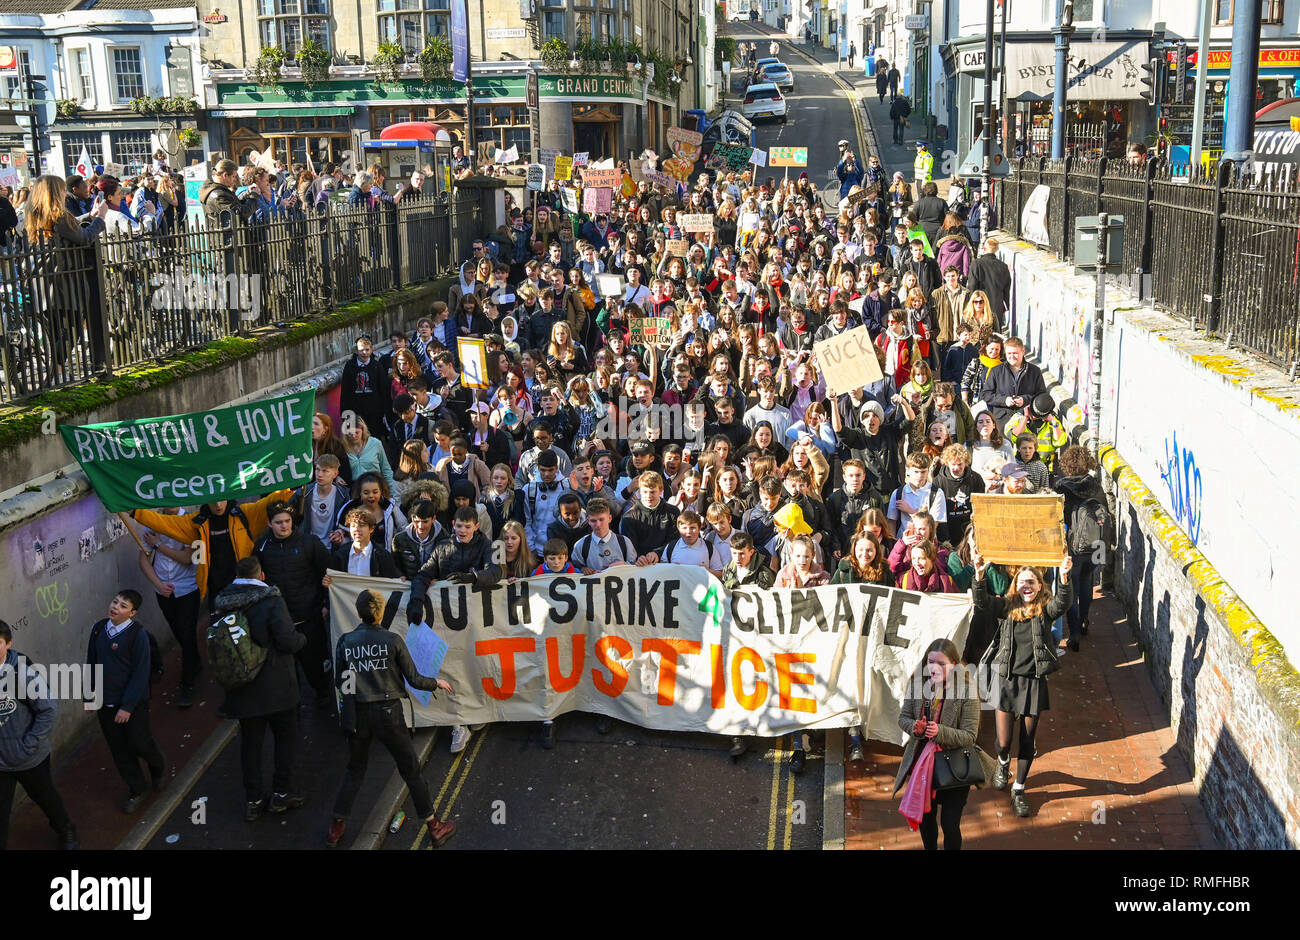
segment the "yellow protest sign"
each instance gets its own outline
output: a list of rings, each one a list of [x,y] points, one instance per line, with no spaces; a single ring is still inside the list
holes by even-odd
[[[1064,523],[1064,497],[1058,494],[977,494],[972,494],[972,520],[976,533],[976,543],[981,554],[990,563],[1013,565],[1035,565],[1053,567],[1061,563],[1066,553]]]

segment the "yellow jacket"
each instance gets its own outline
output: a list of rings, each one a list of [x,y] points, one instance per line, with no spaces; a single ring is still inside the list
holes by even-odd
[[[934,156],[927,151],[920,151],[915,158],[914,163],[914,179],[919,180],[923,183],[927,183],[932,181],[932,174],[934,162]]]
[[[182,515],[165,515],[149,509],[136,509],[130,514],[137,522],[159,533],[191,545],[196,541],[201,541],[202,551],[197,566],[196,577],[201,597],[207,597],[208,561],[210,557],[210,525],[208,516],[202,512],[192,516]],[[234,506],[230,513],[231,521],[228,532],[237,562],[253,554],[254,540],[268,525],[267,509],[273,502],[290,500],[292,489],[282,489],[255,502]]]

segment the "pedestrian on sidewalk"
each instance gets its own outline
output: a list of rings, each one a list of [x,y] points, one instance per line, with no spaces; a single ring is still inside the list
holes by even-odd
[[[994,789],[1005,790],[1008,782],[1013,725],[1018,723],[1019,738],[1017,769],[1011,791],[1011,806],[1017,817],[1028,817],[1030,809],[1024,790],[1035,752],[1035,734],[1040,715],[1050,708],[1046,676],[1059,668],[1052,625],[1073,603],[1073,588],[1068,578],[1074,561],[1067,553],[1059,569],[1059,590],[1053,595],[1047,589],[1042,571],[1026,564],[1015,569],[1007,594],[1001,598],[990,594],[987,578],[988,563],[977,549],[971,557],[975,567],[974,600],[976,609],[989,611],[999,622],[997,635],[979,664],[989,690],[989,702],[996,710],[998,765],[992,781]]]
[[[149,714],[152,655],[146,627],[134,619],[143,600],[139,592],[128,588],[118,592],[109,605],[107,618],[99,621],[91,628],[86,661],[91,667],[102,666],[102,704],[98,711],[98,719],[117,770],[128,786],[128,795],[121,808],[129,815],[139,808],[150,788],[161,791],[166,781],[166,762],[150,730]],[[140,766],[142,760],[150,774],[147,780]]]
[[[215,603],[217,615],[223,617],[236,611],[242,614],[253,642],[267,651],[264,663],[250,683],[228,689],[219,714],[239,721],[241,767],[246,798],[245,820],[252,823],[266,812],[278,814],[303,805],[304,798],[291,789],[298,732],[299,689],[295,656],[307,643],[307,636],[296,629],[280,588],[266,584],[262,564],[256,555],[238,561],[235,580],[218,594]],[[268,803],[262,769],[263,744],[268,727],[274,738],[274,765],[271,796]],[[286,507],[277,512],[277,518],[289,518]]]
[[[884,103],[886,93],[889,85],[888,68],[888,63],[882,58],[876,58],[876,87],[880,104]]]
[[[904,144],[904,129],[912,109],[909,101],[903,96],[894,96],[891,102],[889,114],[893,127],[893,144]]]
[[[58,703],[50,695],[42,675],[31,669],[26,656],[12,648],[13,632],[8,622],[0,621],[0,697],[0,852],[6,848],[11,810],[16,785],[20,785],[45,814],[51,827],[59,837],[60,848],[67,850],[80,848],[76,830],[55,787],[52,774],[50,735],[57,721]]]
[[[912,828],[920,832],[924,850],[937,850],[939,826],[943,829],[945,851],[961,850],[960,820],[970,793],[971,783],[936,789],[933,774],[936,751],[960,750],[973,751],[986,782],[995,772],[994,760],[977,745],[980,714],[978,688],[969,671],[963,668],[959,651],[950,639],[940,638],[929,645],[920,671],[913,676],[898,719],[899,726],[908,736],[894,787],[894,795],[907,783],[908,789],[899,808]],[[919,819],[911,814],[920,810]]]
[[[854,67],[854,63],[856,55],[856,45],[851,40],[848,51],[848,64],[851,71]]]
[[[896,66],[890,66],[888,73],[888,79],[890,92],[891,96],[898,96],[898,88],[901,76]]]
[[[336,683],[343,695],[342,724],[348,737],[349,757],[346,773],[334,805],[334,817],[326,835],[326,847],[337,848],[367,770],[371,740],[378,740],[394,758],[399,773],[407,785],[419,817],[425,820],[433,847],[440,847],[455,833],[455,823],[439,821],[407,727],[404,712],[406,686],[426,692],[451,691],[451,687],[445,680],[426,677],[418,672],[402,636],[384,628],[385,595],[373,589],[359,592],[355,605],[360,624],[339,639],[336,649]]]

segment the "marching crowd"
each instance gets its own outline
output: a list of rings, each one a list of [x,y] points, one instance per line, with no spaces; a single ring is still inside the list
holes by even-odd
[[[268,657],[253,681],[228,691],[222,714],[239,719],[248,820],[301,806],[293,781],[300,667],[321,708],[342,707],[350,758],[326,841],[339,844],[375,738],[392,752],[437,846],[455,827],[435,818],[402,718],[403,681],[433,692],[440,684],[419,676],[401,639],[383,628],[383,596],[363,592],[357,606],[363,627],[329,650],[325,590],[332,571],[409,580],[411,623],[426,619],[425,592],[436,581],[491,582],[666,562],[704,566],[727,586],[790,587],[867,582],[926,592],[973,592],[976,612],[964,650],[944,640],[929,650],[924,668],[940,683],[934,701],[907,700],[899,724],[911,736],[898,779],[927,847],[935,847],[941,821],[948,849],[960,846],[958,822],[970,785],[931,789],[942,748],[973,747],[980,701],[944,696],[957,665],[980,660],[991,672],[998,747],[983,779],[1010,792],[1014,813],[1029,814],[1026,787],[1038,718],[1049,706],[1046,677],[1086,636],[1096,548],[1110,525],[1091,454],[1071,443],[1021,339],[1005,335],[1010,277],[992,236],[980,245],[968,227],[970,206],[940,198],[927,168],[918,193],[898,172],[890,181],[874,155],[861,170],[846,141],[840,143],[838,210],[806,175],[784,181],[737,172],[702,173],[675,192],[627,177],[607,213],[574,212],[555,185],[473,246],[450,289],[411,330],[359,337],[342,373],[339,423],[322,411],[314,419],[315,482],[248,501],[132,514],[146,534],[139,565],[183,651],[177,707],[190,707],[201,662],[195,626],[202,613],[238,616]],[[100,723],[128,789],[127,813],[167,778],[165,760],[150,736],[147,631],[130,629],[144,598],[133,588],[121,590],[89,637],[88,659],[105,665],[109,681]],[[972,494],[1063,492],[1070,554],[1056,571],[988,564],[973,537]],[[859,388],[828,388],[813,343],[861,327],[870,335],[883,378]],[[49,781],[48,747],[24,753],[0,726],[0,765],[46,799],[52,826],[76,839]],[[201,199],[242,200],[240,212],[273,212],[290,198],[224,160]],[[340,699],[336,676],[381,630],[392,655],[357,688]],[[488,376],[471,384],[460,339],[482,339]],[[389,199],[375,168],[356,174],[361,198]],[[272,786],[267,790],[260,751],[268,729],[277,743]],[[685,232],[678,213],[712,213],[713,230]],[[791,740],[791,769],[803,770],[809,745],[801,733]],[[319,181],[300,177],[291,191],[310,202]],[[454,727],[450,748],[462,751],[476,729]],[[853,728],[848,758],[862,761],[865,742]],[[540,742],[553,748],[557,725],[546,721]],[[47,205],[37,225],[66,223]]]

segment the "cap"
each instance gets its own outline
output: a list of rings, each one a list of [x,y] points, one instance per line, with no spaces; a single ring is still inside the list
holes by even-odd
[[[1012,461],[1005,464],[999,470],[1000,475],[1005,478],[1024,478],[1028,476],[1027,471],[1016,462]]]
[[[654,455],[655,451],[653,443],[647,440],[640,440],[631,444],[629,449],[632,456],[650,456]]]
[[[490,407],[486,402],[478,401],[471,407],[471,411],[478,413],[490,413]]]
[[[846,148],[849,146],[849,142],[845,139],[840,139],[837,145],[841,148]]]
[[[1033,415],[1038,418],[1044,418],[1054,413],[1055,409],[1055,401],[1049,393],[1043,392],[1038,395],[1033,399],[1031,407]]]
[[[869,414],[874,414],[883,422],[885,417],[883,407],[878,401],[873,400],[869,400],[861,406],[859,414],[860,419],[865,423],[866,419]]]
[[[811,534],[812,529],[804,519],[801,508],[797,503],[789,502],[778,510],[773,517],[773,522],[785,529],[789,529],[797,535]]]
[[[923,149],[926,147],[926,143],[922,140],[917,140],[915,146],[919,149]]]

